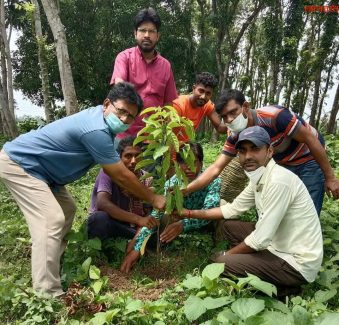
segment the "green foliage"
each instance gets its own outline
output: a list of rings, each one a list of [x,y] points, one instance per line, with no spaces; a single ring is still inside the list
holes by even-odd
[[[20,134],[30,132],[28,131],[34,130],[44,125],[44,121],[39,118],[35,118],[27,116],[17,122],[18,129]]]
[[[137,169],[156,164],[155,169],[150,173],[153,177],[153,181],[152,185],[157,193],[164,194],[164,188],[165,184],[170,178],[174,170],[178,180],[178,184],[173,184],[173,190],[166,193],[166,214],[170,214],[175,209],[180,212],[183,207],[183,198],[180,189],[187,187],[187,178],[184,173],[179,167],[176,161],[172,159],[174,154],[178,153],[181,148],[181,157],[193,172],[195,169],[195,158],[193,153],[190,148],[189,144],[184,144],[180,149],[179,141],[175,131],[181,129],[185,130],[186,134],[193,140],[195,136],[193,124],[190,120],[179,116],[174,108],[170,106],[164,107],[152,107],[145,109],[142,113],[146,125],[138,134],[133,144],[144,142],[148,143],[147,149],[141,153],[142,158],[136,166]]]

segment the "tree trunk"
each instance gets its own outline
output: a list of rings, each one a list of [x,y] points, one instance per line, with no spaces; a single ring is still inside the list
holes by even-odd
[[[3,124],[3,130],[6,136],[13,138],[17,136],[18,132],[15,119],[14,108],[13,88],[12,71],[9,42],[8,40],[6,31],[5,14],[4,0],[0,0],[0,65],[1,69],[0,86],[0,102],[1,116]]]
[[[312,105],[311,110],[310,120],[309,121],[310,125],[315,126],[315,118],[317,114],[318,104],[319,97],[319,93],[321,81],[321,69],[319,68],[316,73],[315,83],[314,88],[313,101]]]
[[[47,123],[53,121],[53,108],[52,97],[50,91],[47,62],[45,52],[45,39],[42,32],[40,9],[39,5],[38,0],[31,0],[34,5],[34,19],[35,33],[37,41],[38,49],[38,57],[40,69],[40,73],[42,84],[42,88],[43,100],[44,104],[45,118]]]
[[[333,67],[338,63],[337,58],[339,50],[339,43],[338,45],[333,56],[333,58],[329,68],[328,68],[326,81],[324,90],[323,91],[319,105],[316,121],[316,128],[318,128],[320,122],[323,104],[324,101],[326,96],[331,78]]]
[[[336,119],[339,108],[339,85],[338,83],[335,96],[331,112],[329,120],[327,127],[327,133],[330,133],[335,134],[335,131]]]
[[[49,25],[52,31],[53,36],[56,43],[56,50],[61,82],[65,103],[66,110],[67,116],[77,112],[78,108],[76,94],[73,79],[69,57],[66,37],[65,30],[60,18],[58,9],[55,0],[41,0],[44,10],[46,14]]]

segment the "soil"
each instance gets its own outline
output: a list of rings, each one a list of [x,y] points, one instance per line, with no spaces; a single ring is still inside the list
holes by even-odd
[[[158,300],[167,288],[176,286],[177,280],[174,274],[177,270],[178,265],[176,262],[176,269],[173,268],[173,260],[164,259],[160,261],[160,265],[149,264],[140,268],[139,273],[149,278],[155,282],[145,286],[138,287],[137,281],[133,281],[132,277],[121,272],[120,271],[107,266],[101,267],[101,274],[109,277],[109,286],[115,291],[128,291],[132,292],[132,296],[134,299],[147,300]]]

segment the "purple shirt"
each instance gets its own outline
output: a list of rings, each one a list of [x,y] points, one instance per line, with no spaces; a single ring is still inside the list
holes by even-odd
[[[91,200],[90,213],[98,212],[97,203],[97,196],[99,192],[105,192],[111,194],[111,201],[116,205],[122,209],[126,211],[132,212],[140,216],[144,216],[146,214],[144,208],[142,201],[128,196],[124,194],[123,190],[116,184],[112,182],[111,178],[101,169],[97,177],[92,193]],[[145,186],[150,186],[150,179],[147,179],[142,182]]]
[[[157,53],[151,62],[147,63],[143,57],[141,52],[138,46],[124,50],[119,53],[115,60],[114,68],[110,84],[114,84],[116,78],[120,78],[133,84],[144,102],[144,108],[156,106],[164,106],[164,104],[170,103],[178,97],[170,62]],[[127,135],[131,135],[135,136],[145,125],[142,120],[142,117],[138,116],[135,121],[126,132],[118,134],[116,138],[122,138]]]

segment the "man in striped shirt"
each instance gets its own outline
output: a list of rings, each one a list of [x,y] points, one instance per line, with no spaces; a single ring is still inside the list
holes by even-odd
[[[272,105],[256,109],[251,109],[243,94],[239,90],[224,90],[216,104],[216,110],[224,121],[231,132],[225,143],[222,152],[214,163],[207,168],[204,173],[186,187],[185,193],[186,195],[208,185],[213,179],[219,175],[224,168],[236,155],[235,144],[238,138],[238,134],[246,128],[257,125],[262,127],[267,131],[270,136],[274,152],[273,157],[277,163],[289,169],[300,177],[306,186],[310,194],[319,216],[321,210],[325,188],[327,193],[337,199],[339,198],[339,181],[335,176],[327,157],[324,147],[324,143],[320,134],[300,117],[288,109],[278,105]]]

